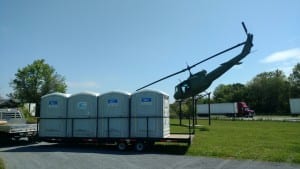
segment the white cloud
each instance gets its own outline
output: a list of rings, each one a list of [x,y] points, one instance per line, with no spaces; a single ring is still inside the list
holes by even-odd
[[[290,49],[286,50],[273,53],[265,58],[260,62],[264,63],[271,63],[278,62],[289,61],[293,60],[296,61],[300,61],[300,48],[292,48],[294,49]]]
[[[88,92],[86,91],[93,92],[99,92],[100,88],[100,85],[97,83],[93,81],[77,82],[71,82],[70,81],[66,82],[67,84],[67,92],[72,94],[82,92]]]
[[[291,73],[293,68],[296,64],[300,62],[300,48],[292,48],[294,49],[290,49],[277,52],[273,53],[262,60],[261,59],[261,63],[270,64],[273,68],[269,71],[273,71],[278,69],[283,71],[287,76]]]

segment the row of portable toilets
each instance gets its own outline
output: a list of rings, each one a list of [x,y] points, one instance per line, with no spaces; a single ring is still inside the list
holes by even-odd
[[[99,95],[95,93],[85,92],[71,95],[60,93],[54,93],[46,95],[41,98],[41,106],[39,126],[39,137],[68,138],[72,137],[89,138],[132,138],[139,137],[162,138],[166,137],[170,134],[169,119],[169,96],[162,92],[149,90],[145,90],[131,94],[124,92],[117,92],[115,91]]]

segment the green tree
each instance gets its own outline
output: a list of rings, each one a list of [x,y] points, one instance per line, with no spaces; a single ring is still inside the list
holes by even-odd
[[[249,103],[255,110],[257,114],[277,114],[288,113],[289,84],[287,78],[281,70],[277,70],[270,72],[264,72],[259,74],[250,81],[247,85],[247,99]]]
[[[192,98],[191,98],[184,100],[181,104],[182,114],[183,118],[189,118],[194,112],[193,110],[194,106],[193,108],[193,103]],[[172,104],[170,104],[170,113],[172,116],[173,117],[179,117],[180,108],[179,107],[179,102],[175,102]]]
[[[171,104],[170,105],[170,115],[172,118],[176,118],[179,117],[180,110],[179,106],[179,102],[175,102]],[[183,101],[181,105],[182,113],[183,118],[189,117],[188,116],[189,112],[189,108],[188,106],[190,105],[188,105],[184,102]]]
[[[10,97],[17,98],[23,103],[29,102],[37,104],[37,113],[39,116],[39,107],[41,96],[49,93],[58,92],[65,92],[67,87],[65,82],[65,78],[57,73],[56,73],[54,68],[48,64],[46,64],[44,59],[39,59],[41,60],[36,60],[31,64],[23,68],[19,69],[15,75],[15,79],[9,84],[13,89],[13,93],[10,94]]]
[[[300,63],[297,63],[294,67],[291,74],[289,75],[289,79],[288,77],[291,86],[290,93],[290,97],[295,98],[297,97],[298,99],[300,96]]]
[[[232,84],[226,85],[222,84],[216,87],[213,93],[214,97],[214,102],[220,102],[218,103],[227,102],[232,102],[245,101],[246,89],[245,85],[244,85],[240,83],[234,83],[236,84]]]

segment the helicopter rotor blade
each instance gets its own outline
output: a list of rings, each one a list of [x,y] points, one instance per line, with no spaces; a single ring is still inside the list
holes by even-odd
[[[193,68],[198,65],[211,59],[217,56],[234,49],[235,48],[236,48],[244,44],[245,44],[245,42],[241,42],[243,43],[240,43],[232,47],[222,51],[203,60],[191,66],[186,67],[188,68],[182,69],[182,70],[172,74],[164,77],[151,83],[144,86],[136,90],[137,91],[138,91],[154,84],[159,82],[176,75],[184,72],[191,69],[192,68]]]
[[[193,68],[198,65],[211,59],[222,54],[234,49],[245,44],[247,42],[245,41],[243,42],[238,44],[222,51],[215,54],[191,66],[187,66],[187,68],[183,69],[182,70],[172,74],[164,77],[151,83],[140,88],[135,91],[138,91],[154,84],[159,82],[176,75],[184,72]],[[242,24],[244,30],[247,35],[248,33],[247,29],[244,23],[243,21]]]
[[[240,43],[236,45],[224,50],[220,52],[205,59],[189,67],[189,68],[193,68],[198,65],[211,59],[217,56],[227,52],[236,48],[240,46],[245,44],[245,42],[241,42],[243,43]]]
[[[203,60],[189,67],[189,68],[193,68],[198,65],[211,59],[217,56],[227,52],[236,48],[240,46],[245,44],[245,42],[241,42],[243,43],[240,43],[236,45],[222,51]],[[244,30],[247,35],[248,33],[248,32],[244,22],[242,22],[242,25]]]
[[[183,69],[182,70],[172,74],[164,77],[151,83],[144,86],[136,90],[137,91],[138,91],[152,85],[159,82],[169,78],[176,75],[184,72],[187,71],[187,68]]]

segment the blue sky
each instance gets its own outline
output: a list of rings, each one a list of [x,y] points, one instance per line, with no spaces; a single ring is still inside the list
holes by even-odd
[[[258,74],[262,72],[278,69],[282,70],[288,75],[295,64],[300,61],[300,0],[256,0],[248,1],[230,0],[226,1],[210,0],[191,0],[185,1],[175,0],[105,0],[47,0],[0,0],[0,55],[1,59],[0,74],[0,95],[4,96],[13,90],[8,86],[18,69],[30,64],[37,59],[45,59],[47,63],[53,66],[57,72],[65,77],[68,85],[68,93],[75,93],[83,91],[91,91],[102,93],[117,90],[132,92],[146,84],[185,68],[187,64],[191,65],[217,52],[244,41],[246,37],[241,25],[241,21],[245,22],[249,32],[254,33],[254,46],[251,54],[244,59],[242,65],[236,66],[214,82],[208,91],[212,91],[218,84],[246,83]],[[154,85],[148,88],[163,91],[170,95],[172,101],[175,85],[190,75],[186,72]],[[192,69],[192,73],[205,69],[209,72],[222,63],[239,53],[242,48],[239,48],[202,64]]]

